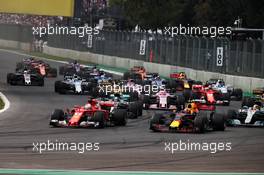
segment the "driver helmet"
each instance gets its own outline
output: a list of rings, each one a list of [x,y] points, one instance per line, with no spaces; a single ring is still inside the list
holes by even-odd
[[[78,77],[75,73],[73,76],[74,79],[78,79]]]
[[[260,110],[260,106],[256,104],[255,104],[252,109],[255,110]]]
[[[29,72],[26,68],[23,72],[24,74],[28,74]]]
[[[118,97],[114,97],[114,101],[117,102],[119,100]]]
[[[188,104],[186,108],[183,110],[187,113],[190,114],[192,110],[192,105],[190,104]]]
[[[85,105],[84,108],[86,110],[92,109],[91,108],[91,103],[90,105],[89,103]]]

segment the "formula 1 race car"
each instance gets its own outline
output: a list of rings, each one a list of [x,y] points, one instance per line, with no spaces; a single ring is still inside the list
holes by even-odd
[[[231,99],[238,100],[238,101],[242,100],[243,94],[243,93],[242,89],[236,89],[232,86],[230,85],[226,85],[224,81],[222,80],[224,79],[211,79],[206,82],[205,86],[211,86],[212,89],[220,91],[223,95],[224,94],[228,93]]]
[[[101,75],[101,73],[99,69],[95,66],[83,66],[78,63],[77,60],[72,60],[74,61],[69,61],[68,63],[64,65],[59,67],[59,74],[62,75],[66,75],[64,74],[71,75],[76,74],[83,77],[86,76],[96,76]]]
[[[40,74],[31,72],[30,70],[23,70],[25,71],[20,70],[15,73],[8,73],[7,76],[7,83],[11,85],[18,85],[35,86],[44,86],[44,79]]]
[[[240,109],[237,111],[233,110],[229,110],[227,114],[227,120],[226,122],[227,126],[259,126],[264,127],[264,109],[262,104],[261,103],[257,103],[252,107],[244,106]]]
[[[129,72],[125,72],[123,76],[124,81],[125,80],[132,79],[136,81],[137,82],[144,80],[144,79],[146,75],[146,73],[147,73],[145,68],[141,66],[134,66]]]
[[[166,112],[162,114],[157,114],[153,115],[150,121],[150,129],[155,132],[197,132],[202,133],[209,130],[220,131],[224,131],[225,129],[225,123],[224,116],[221,115],[217,113],[215,113],[215,106],[211,105],[204,104],[198,103],[194,102],[186,106],[188,107],[184,110],[177,112]]]
[[[230,97],[229,93],[222,93],[221,91],[215,90],[209,87],[201,85],[193,85],[191,94],[190,99],[191,100],[197,100],[202,99],[200,100],[205,100],[209,103],[211,104],[224,105],[229,106],[230,102]]]
[[[134,99],[130,97],[132,97],[131,94],[127,93],[128,94],[121,94],[115,93],[117,94],[112,94],[107,97],[109,98],[101,98],[100,101],[100,105],[105,109],[112,110],[117,108],[120,109],[126,109],[128,113],[128,118],[133,118],[131,119],[137,118],[140,116],[142,116],[143,110],[143,103],[138,99]],[[105,107],[107,108],[104,108]]]
[[[24,61],[17,63],[16,67],[16,71],[24,69],[30,69],[35,71],[44,77],[57,77],[57,69],[55,68],[53,68],[48,64],[41,60],[38,60],[34,58],[28,58],[24,59],[22,60]]]
[[[143,105],[144,109],[162,109],[167,110],[165,109],[176,110],[180,110],[185,104],[185,99],[183,95],[179,94],[172,94],[167,91],[163,89],[164,90],[161,90],[157,93],[149,95],[144,94],[146,95],[143,96]]]
[[[174,73],[170,74],[170,78],[171,78],[166,84],[166,88],[172,90],[170,91],[175,93],[178,92],[183,92],[183,94],[185,98],[185,99],[187,102],[190,98],[192,87],[194,85],[201,85],[202,83],[203,82],[192,80],[193,79],[188,79],[185,73],[183,72],[179,72],[181,73]]]
[[[96,99],[92,99],[88,101],[88,103],[84,106],[75,106],[73,109],[64,111],[60,109],[55,109],[51,116],[50,121],[50,125],[54,127],[80,127],[87,128],[91,127],[98,128],[103,128],[106,126],[125,126],[127,122],[127,113],[126,109],[122,109],[116,108],[112,110],[107,110],[103,109],[103,106],[107,107],[110,104],[105,104],[99,105],[99,103]],[[110,109],[112,109],[111,106]]]
[[[165,88],[165,87],[167,83],[167,81],[166,80],[161,78],[157,73],[148,73],[145,77],[142,83],[144,85],[152,85],[152,86],[154,85],[159,88]]]
[[[173,72],[175,73],[171,73],[170,76],[171,79],[187,79],[187,75],[183,72]]]
[[[62,66],[59,67],[59,74],[62,75],[67,74],[65,73],[70,74],[76,74],[81,71],[82,67],[83,68],[77,61],[78,60],[74,60],[70,61],[66,64]]]
[[[86,79],[84,79],[76,75],[65,75],[63,81],[56,81],[54,87],[55,85],[55,92],[61,94],[91,94],[97,85],[96,82],[93,82]]]

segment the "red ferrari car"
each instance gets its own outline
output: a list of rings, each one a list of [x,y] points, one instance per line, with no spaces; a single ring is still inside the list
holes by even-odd
[[[102,103],[95,99],[93,99],[88,101],[88,103],[84,106],[76,106],[70,110],[68,109],[64,111],[60,109],[55,109],[51,116],[50,123],[51,126],[58,127],[82,127],[86,128],[90,127],[99,128],[103,128],[106,126],[125,126],[127,122],[127,110],[125,109],[114,108],[113,103],[105,103],[107,102]]]

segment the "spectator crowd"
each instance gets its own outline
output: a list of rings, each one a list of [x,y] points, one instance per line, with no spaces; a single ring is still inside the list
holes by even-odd
[[[53,24],[57,21],[62,19],[62,17],[58,17],[44,16],[30,15],[20,14],[16,14],[0,13],[0,24],[19,24],[23,25],[40,26],[47,26],[47,24]]]

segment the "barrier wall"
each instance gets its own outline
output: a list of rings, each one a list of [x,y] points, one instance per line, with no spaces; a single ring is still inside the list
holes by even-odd
[[[113,67],[117,67],[121,68],[128,69],[134,66],[143,66],[150,72],[158,72],[160,75],[168,77],[170,73],[177,72],[185,72],[189,78],[205,82],[206,81],[211,78],[223,78],[226,84],[230,84],[237,88],[241,88],[245,91],[251,92],[253,88],[260,87],[264,87],[264,79],[249,77],[238,76],[222,74],[191,69],[192,68],[187,68],[176,66],[146,62],[124,58],[113,56],[109,56],[96,54],[88,52],[83,52],[66,49],[55,48],[47,46],[44,46],[43,52],[47,54],[61,57],[70,58],[91,62],[91,63],[105,65]]]
[[[47,46],[43,47],[43,52],[50,55],[81,60],[90,62],[95,64],[99,64],[113,67],[117,67],[127,69],[131,68],[134,66],[143,66],[150,72],[157,72],[163,76],[168,77],[170,73],[177,72],[185,72],[189,78],[205,82],[206,81],[211,78],[223,78],[226,83],[235,86],[233,87],[241,88],[245,91],[251,92],[253,88],[260,87],[264,87],[264,79],[249,77],[238,76],[209,72],[191,69],[192,68],[186,68],[178,66],[174,66],[162,64],[153,63],[130,59],[113,56],[101,55],[88,52],[83,52],[66,49],[55,48]],[[0,39],[0,47],[5,47],[29,51],[31,47],[31,44],[22,42],[6,40]]]
[[[16,41],[6,40],[0,39],[0,47],[9,48],[17,49],[25,51],[30,51],[31,49],[31,44],[29,43],[22,42]]]

